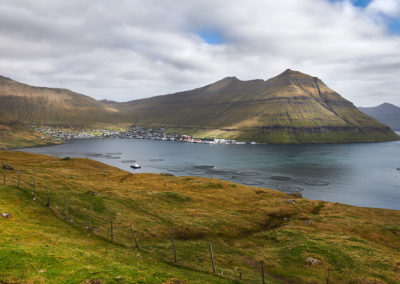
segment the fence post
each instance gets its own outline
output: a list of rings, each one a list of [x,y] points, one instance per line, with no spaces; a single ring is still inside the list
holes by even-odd
[[[5,166],[3,161],[2,165],[2,169],[3,181],[4,186],[6,186],[6,179]]]
[[[239,280],[242,280],[242,272],[239,272]]]
[[[139,247],[136,237],[135,233],[131,224],[130,223],[130,228],[134,239],[136,248],[138,249]]]
[[[68,197],[69,196],[65,195],[65,219],[69,218],[68,217]]]
[[[46,186],[47,194],[47,200],[46,207],[50,207],[50,199],[48,186]]]
[[[20,184],[21,180],[22,171],[19,171],[18,173],[18,177],[17,188],[20,188]]]
[[[34,176],[34,181],[33,196],[33,200],[36,200],[36,179]]]
[[[328,271],[327,280],[327,284],[331,283],[330,282],[330,269],[328,265]]]
[[[215,273],[215,266],[213,254],[212,244],[210,244],[209,247],[210,257],[212,265],[213,273]]]
[[[261,269],[262,279],[262,283],[265,284],[265,280],[264,269],[264,262],[262,259],[261,264]]]
[[[93,231],[92,219],[93,215],[93,209],[91,205],[90,212],[89,227],[89,231]]]
[[[110,236],[112,243],[114,239],[113,230],[113,221],[111,217],[110,219]]]
[[[170,235],[172,247],[174,256],[174,262],[177,263],[177,257],[175,248],[174,241],[173,233],[171,231]]]

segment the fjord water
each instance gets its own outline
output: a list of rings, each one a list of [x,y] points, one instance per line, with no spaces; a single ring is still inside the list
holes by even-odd
[[[89,158],[117,167],[130,172],[139,173],[149,172],[156,173],[166,172],[181,176],[202,176],[219,178],[245,184],[275,189],[280,189],[287,192],[301,191],[304,197],[312,199],[338,202],[360,206],[395,209],[400,210],[400,149],[400,141],[380,143],[334,144],[272,145],[220,145],[194,144],[149,140],[123,139],[75,139],[61,145],[23,149],[24,151],[51,155],[63,157],[67,156]],[[131,169],[130,165],[134,160],[143,167],[138,170]]]

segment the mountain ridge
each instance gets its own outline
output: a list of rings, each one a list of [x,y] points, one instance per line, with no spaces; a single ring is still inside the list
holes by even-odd
[[[90,127],[99,122],[107,122],[115,120],[121,120],[115,115],[119,112],[111,108],[86,95],[74,92],[68,89],[41,87],[32,86],[18,82],[6,77],[0,76],[0,110],[9,114],[21,121],[27,124],[32,124],[78,128]]]
[[[397,106],[389,103],[383,103],[375,107],[359,107],[360,110],[368,115],[369,115],[381,122],[388,125],[392,129],[396,131],[400,131],[400,107]]]
[[[274,143],[320,143],[343,142],[365,142],[395,140],[399,138],[386,126],[359,111],[351,102],[343,98],[336,92],[332,90],[320,79],[300,72],[288,69],[279,75],[267,80],[259,80],[242,81],[234,77],[227,77],[214,83],[192,90],[144,99],[130,101],[114,106],[121,111],[129,111],[135,115],[135,124],[145,126],[154,126],[172,128],[176,131],[202,137],[219,137],[242,140],[255,140],[259,142]],[[340,132],[338,137],[332,132]],[[211,131],[204,131],[204,129],[214,129]]]
[[[66,125],[72,127],[92,126],[99,122],[108,123],[129,123],[136,126],[153,127],[163,127],[179,133],[205,138],[222,138],[269,143],[326,143],[387,141],[399,139],[388,127],[358,110],[353,104],[328,87],[321,79],[290,69],[274,77],[266,80],[259,79],[243,81],[233,76],[224,78],[213,83],[191,90],[124,102],[117,102],[105,100],[97,101],[89,97],[64,89],[43,89],[22,84],[8,79],[6,84],[0,80],[0,109],[9,113],[24,122],[52,125]],[[10,90],[18,94],[10,96]]]

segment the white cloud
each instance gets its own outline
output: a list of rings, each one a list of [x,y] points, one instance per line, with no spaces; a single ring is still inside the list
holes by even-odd
[[[0,4],[0,74],[31,84],[69,88],[100,99],[105,98],[124,101],[199,87],[227,76],[236,76],[244,80],[260,78],[267,79],[289,68],[296,69],[319,77],[345,97],[360,105],[375,105],[385,101],[400,104],[398,93],[400,86],[400,37],[389,33],[383,21],[377,18],[383,15],[394,17],[399,9],[399,0],[375,0],[365,9],[355,7],[348,1],[332,3],[327,0],[288,0],[284,1],[266,0],[225,0],[217,1],[205,0],[177,1],[136,0],[132,1],[90,0],[86,1],[70,0],[2,0]],[[218,45],[207,45],[198,34],[205,30],[218,32],[225,42]]]
[[[379,14],[390,17],[397,18],[395,17],[400,17],[400,1],[398,0],[373,0],[367,7],[367,12],[374,14]]]

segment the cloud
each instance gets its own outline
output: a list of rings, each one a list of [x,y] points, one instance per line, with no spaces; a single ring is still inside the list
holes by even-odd
[[[374,14],[378,14],[389,17],[396,18],[400,18],[400,1],[398,0],[373,0],[367,7],[367,12]]]
[[[399,16],[399,0],[373,0],[366,8],[354,6],[351,1],[305,0],[268,1],[254,0],[189,1],[123,0],[119,1],[103,0],[80,1],[76,0],[2,0],[0,4],[0,74],[31,84],[68,88],[101,99],[105,98],[124,101],[190,89],[211,83],[227,76],[235,76],[244,80],[260,78],[267,79],[290,67],[319,77],[345,97],[360,105],[376,105],[384,101],[389,101],[400,105],[398,96],[400,69],[400,37],[390,32],[383,18]],[[217,36],[217,40],[207,40],[207,35]]]

